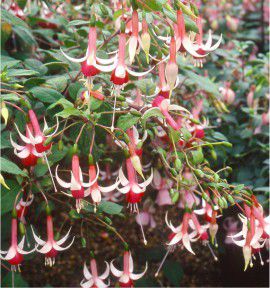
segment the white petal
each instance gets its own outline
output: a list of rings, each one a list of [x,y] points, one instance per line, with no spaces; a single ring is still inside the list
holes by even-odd
[[[144,275],[146,272],[148,268],[148,263],[146,262],[145,270],[141,273],[139,274],[134,274],[132,273],[130,274],[130,278],[133,280],[137,280],[144,276]]]
[[[51,242],[46,242],[46,244],[40,249],[36,249],[39,253],[46,254],[53,248],[53,246]]]
[[[45,245],[46,242],[39,238],[35,233],[31,224],[32,233],[35,240],[37,244],[42,245],[42,246]]]
[[[234,238],[232,238],[233,242],[237,245],[241,247],[245,247],[244,246],[246,242],[246,239],[240,240],[234,240]]]
[[[19,135],[23,142],[24,142],[28,144],[35,144],[33,143],[32,143],[30,139],[22,134],[19,129],[17,125],[15,124],[16,129]]]
[[[134,269],[134,265],[133,260],[131,253],[129,255],[129,272],[133,272]]]
[[[126,69],[129,74],[135,77],[141,77],[146,75],[152,71],[155,67],[154,65],[152,68],[147,71],[143,72],[136,72],[131,70],[127,67]]]
[[[151,169],[151,174],[149,178],[145,181],[139,184],[139,186],[143,188],[147,186],[152,182],[153,178],[153,169]]]
[[[55,243],[53,244],[53,248],[58,251],[62,251],[66,250],[71,247],[71,246],[73,243],[75,239],[75,236],[74,236],[70,244],[65,247],[61,247]]]
[[[117,188],[117,190],[123,194],[125,194],[129,192],[130,190],[130,185],[128,185],[126,186],[121,188]]]
[[[62,245],[67,239],[68,238],[72,227],[70,227],[70,228],[65,236],[61,239],[56,242],[58,246],[59,245]]]
[[[82,288],[91,288],[93,286],[94,282],[94,281],[95,280],[92,279],[88,280],[89,281],[83,283],[84,279],[83,282],[82,280],[80,284]]]
[[[100,189],[93,189],[91,193],[92,200],[96,203],[100,203],[101,201],[101,194],[99,190]]]
[[[97,69],[103,72],[110,72],[114,70],[116,68],[117,64],[116,62],[110,65],[106,66],[95,64],[94,65]]]
[[[184,236],[183,234],[183,238],[182,241],[185,248],[190,252],[195,255],[194,251],[192,249],[190,244],[189,235],[185,234]]]
[[[84,57],[80,58],[74,58],[67,55],[61,48],[60,46],[60,50],[63,55],[70,61],[75,63],[79,63],[85,61],[87,59],[88,55],[87,55],[89,53],[86,53],[86,54]]]
[[[255,231],[255,233],[250,243],[251,247],[252,246],[256,243],[258,242],[261,237],[263,233],[263,229],[259,227],[257,227]]]
[[[57,165],[55,173],[56,179],[60,186],[61,186],[67,189],[71,188],[71,183],[64,182],[64,181],[59,178],[58,173],[58,169],[59,165]]]
[[[106,59],[100,58],[96,56],[96,58],[97,62],[103,65],[107,65],[115,62],[116,58],[116,56],[112,57],[113,58]]]
[[[24,149],[18,153],[15,149],[14,152],[14,154],[20,158],[23,159],[27,158],[30,154],[30,151],[26,148]]]
[[[114,261],[113,259],[110,264],[110,267],[112,274],[118,278],[124,273],[116,268],[115,267],[113,264],[113,260]]]
[[[107,278],[109,275],[110,271],[110,267],[108,262],[106,261],[105,260],[106,266],[106,268],[103,274],[98,277],[103,280]]]
[[[51,137],[56,134],[57,130],[58,132],[59,125],[59,121],[57,116],[56,118],[56,127],[54,131],[55,132],[53,132],[50,134],[46,135],[47,139],[49,137]],[[44,119],[45,121],[45,118]]]
[[[177,233],[167,245],[169,245],[169,246],[177,244],[182,238],[182,233]]]
[[[170,110],[179,111],[183,111],[188,113],[189,114],[191,113],[185,108],[181,106],[173,104],[170,104],[168,107],[169,112]]]
[[[19,145],[13,141],[11,134],[10,135],[10,141],[12,146],[16,149],[20,151],[24,149],[26,147],[24,146]]]
[[[125,176],[123,172],[123,168],[121,167],[119,171],[119,179],[123,187],[124,186],[125,186],[129,184],[129,182],[127,178]]]
[[[120,181],[115,182],[114,184],[107,187],[105,187],[99,186],[100,191],[103,193],[107,193],[112,191],[116,189],[120,183]]]
[[[98,277],[95,281],[97,287],[100,288],[105,288],[109,287],[109,285],[110,281],[108,284],[105,284],[102,280],[101,281]]]
[[[83,271],[84,277],[88,280],[89,280],[93,277],[92,276],[87,267],[86,263],[85,261]]]

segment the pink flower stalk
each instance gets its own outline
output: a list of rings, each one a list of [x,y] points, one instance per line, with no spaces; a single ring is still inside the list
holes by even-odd
[[[256,87],[255,85],[251,85],[250,88],[250,90],[247,95],[247,103],[248,107],[255,109],[253,108],[255,108],[254,101],[254,94]]]
[[[69,236],[71,229],[71,227],[69,230],[67,234],[61,239],[57,241],[55,240],[53,228],[53,220],[50,211],[50,209],[47,205],[46,209],[47,215],[47,241],[41,240],[35,233],[32,226],[31,225],[33,236],[38,245],[43,246],[39,249],[35,249],[40,253],[45,255],[45,265],[53,266],[55,262],[55,258],[58,254],[59,251],[63,251],[66,250],[71,247],[75,239],[75,235],[73,238],[70,244],[69,244],[65,247],[60,246],[65,243]]]
[[[161,206],[166,205],[172,205],[172,201],[169,193],[169,189],[172,188],[173,182],[169,179],[161,177],[160,173],[155,168],[153,175],[153,179],[152,186],[156,189],[158,190],[158,194],[156,200],[157,205]]]
[[[168,112],[172,110],[179,111],[187,113],[191,113],[188,110],[181,106],[173,104],[170,104],[170,100],[165,98],[161,96],[158,96],[153,100],[152,105],[153,109],[155,109],[155,107],[158,107],[165,118],[168,125],[170,125],[174,130],[178,130],[181,128],[180,126],[173,118]],[[149,108],[148,112],[150,110]]]
[[[194,57],[195,63],[198,67],[202,67],[203,65],[203,61],[205,61],[205,54],[212,52],[217,49],[220,45],[222,40],[222,35],[220,35],[219,40],[215,43],[217,44],[212,45],[212,33],[210,29],[207,41],[206,41],[204,45],[203,40],[203,33],[202,18],[200,17],[199,16],[196,20],[199,31],[196,38],[197,42],[195,45],[195,50],[199,55],[204,56],[203,58]]]
[[[89,183],[87,183],[83,182],[83,178],[82,173],[79,162],[79,158],[77,154],[74,154],[72,158],[72,164],[71,179],[70,183],[68,183],[60,179],[58,175],[58,170],[59,164],[56,168],[56,172],[55,173],[57,181],[62,188],[70,189],[71,191],[71,195],[69,194],[63,193],[66,195],[70,197],[72,197],[76,199],[76,208],[78,212],[78,214],[83,207],[83,204],[82,199],[90,195],[91,191],[90,190],[86,190],[83,188],[88,188],[95,184],[99,174],[99,170],[98,166],[98,173],[95,174],[95,177],[91,178]]]
[[[175,37],[173,36],[171,37],[170,48],[170,57],[165,69],[165,74],[168,86],[170,87],[170,91],[172,91],[174,88],[175,84],[177,80],[178,74],[178,66],[176,62],[176,44]]]
[[[110,283],[106,284],[104,282],[105,279],[108,278],[110,272],[110,268],[109,264],[105,261],[106,265],[106,269],[103,274],[102,273],[99,277],[98,273],[96,260],[93,258],[92,260],[91,258],[90,264],[91,274],[89,271],[86,265],[86,263],[84,263],[84,270],[83,268],[84,279],[81,281],[80,286],[83,288],[104,288],[109,287]]]
[[[119,278],[119,284],[121,288],[124,287],[128,287],[133,288],[134,286],[134,282],[132,281],[135,281],[143,277],[146,272],[148,268],[148,265],[146,261],[146,264],[145,269],[142,273],[138,274],[133,273],[134,268],[132,256],[130,251],[126,251],[124,252],[123,261],[123,271],[118,270],[113,264],[114,260],[111,261],[110,266],[111,271],[113,275]]]
[[[234,235],[230,236],[235,244],[241,247],[243,247],[243,252],[245,263],[244,271],[247,271],[246,270],[248,266],[253,267],[252,258],[253,254],[257,251],[259,255],[261,260],[261,265],[263,265],[263,262],[261,257],[260,250],[264,245],[266,240],[262,238],[263,232],[263,228],[257,225],[256,226],[255,218],[253,213],[251,213],[249,217],[249,218],[239,213],[239,217],[243,225],[242,230],[238,233]],[[236,240],[236,238],[241,238],[239,237],[243,238],[240,240]]]
[[[128,203],[128,208],[130,205],[131,211],[136,212],[138,216],[139,215],[139,211],[138,204],[141,200],[143,196],[147,186],[150,184],[153,178],[153,173],[151,170],[151,174],[149,178],[143,182],[139,184],[138,182],[137,175],[134,168],[132,163],[131,158],[127,158],[126,161],[126,165],[128,176],[128,180],[125,176],[121,167],[119,171],[119,178],[120,182],[123,187],[119,188],[117,188],[122,194],[126,194],[126,200]],[[146,240],[140,216],[137,217],[139,217],[140,225],[145,246],[147,244],[147,240]]]
[[[63,51],[60,47],[60,49],[63,55],[70,61],[76,63],[81,63],[82,61],[81,70],[85,77],[92,77],[96,75],[101,71],[103,72],[107,72],[111,70],[107,68],[111,66],[105,66],[111,64],[115,61],[115,57],[108,59],[103,59],[96,56],[96,51],[97,33],[96,28],[97,27],[93,26],[89,29],[88,41],[88,45],[86,53],[84,57],[78,59],[70,57],[65,53]]]
[[[29,207],[32,203],[34,198],[34,195],[32,194],[30,194],[29,199],[24,200],[24,197],[22,197],[16,206],[16,210],[18,219],[24,224],[26,223],[25,219],[25,215],[27,214]]]
[[[120,182],[117,178],[115,182],[115,183],[109,186],[105,187],[100,186],[97,181],[98,175],[95,165],[92,163],[90,163],[89,168],[89,178],[91,183],[94,183],[87,189],[86,193],[87,195],[91,195],[91,197],[95,205],[98,205],[101,201],[101,192],[104,193],[109,193],[115,190],[118,186]]]
[[[10,135],[10,142],[14,149],[14,154],[20,158],[23,165],[27,167],[30,166],[35,166],[37,163],[38,158],[43,157],[43,154],[37,152],[35,146],[31,145],[33,144],[28,143],[24,146],[19,145],[13,141],[11,134]],[[30,136],[29,131],[33,132],[33,129],[31,123],[27,123],[29,124],[26,124],[26,138],[29,138]]]
[[[13,213],[11,223],[11,245],[8,250],[9,251],[0,251],[0,259],[3,260],[8,261],[11,265],[11,269],[12,271],[16,271],[16,270],[20,271],[20,266],[23,260],[24,260],[23,255],[32,253],[32,252],[36,250],[36,247],[33,249],[29,251],[24,251],[23,249],[25,241],[25,237],[24,235],[20,243],[18,245],[17,227],[18,224],[17,221],[16,209]]]

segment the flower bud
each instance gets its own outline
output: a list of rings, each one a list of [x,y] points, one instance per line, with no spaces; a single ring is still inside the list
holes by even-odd
[[[81,237],[81,244],[83,248],[86,248],[86,239],[83,237]]]
[[[134,155],[130,158],[131,160],[131,162],[134,168],[143,179],[144,179],[144,176],[142,172],[142,167],[141,162],[139,156],[135,155]]]
[[[175,164],[175,168],[179,171],[180,171],[182,167],[182,163],[180,159],[178,158],[176,158],[174,164]]]
[[[26,230],[24,225],[21,221],[19,224],[19,230],[21,235],[24,236],[26,232]]]
[[[211,224],[209,228],[209,232],[211,240],[211,243],[214,244],[214,240],[218,230],[218,225],[216,222],[215,224]]]
[[[251,248],[247,246],[244,246],[243,248],[243,252],[245,263],[244,271],[246,271],[247,268],[250,262],[252,254]]]

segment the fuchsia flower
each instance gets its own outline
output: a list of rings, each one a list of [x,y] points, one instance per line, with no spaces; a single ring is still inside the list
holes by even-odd
[[[33,144],[28,143],[24,146],[19,145],[13,141],[11,134],[10,135],[10,142],[14,149],[14,154],[20,158],[23,165],[27,167],[30,166],[35,166],[39,157],[43,157],[43,154],[37,152],[35,146],[31,145]],[[33,133],[33,129],[31,123],[27,123],[29,124],[26,124],[26,138],[30,139],[29,138],[30,136],[29,131]],[[23,134],[21,138],[23,141],[24,136]],[[19,134],[21,136],[20,131]],[[29,142],[28,139],[27,142]]]
[[[119,173],[119,178],[120,182],[123,187],[117,189],[123,194],[126,194],[126,199],[128,203],[132,206],[134,204],[135,211],[137,211],[138,207],[137,203],[140,202],[143,195],[146,189],[146,188],[151,182],[153,178],[153,171],[151,174],[149,178],[143,182],[139,184],[137,176],[131,160],[132,159],[128,158],[126,160],[126,167],[128,175],[128,180],[124,175],[122,167],[120,168]]]
[[[17,228],[17,224],[18,226],[17,219],[17,215],[16,210],[12,212],[11,229],[11,245],[8,251],[0,251],[0,259],[8,261],[11,265],[11,269],[12,271],[16,271],[16,270],[20,271],[20,266],[23,260],[24,260],[23,255],[32,253],[32,252],[36,250],[36,247],[33,249],[29,251],[24,251],[23,249],[25,241],[25,234],[23,237],[20,243],[18,245]]]
[[[134,60],[136,52],[139,42],[139,24],[138,13],[135,9],[132,13],[132,34],[129,41],[129,56],[130,64],[132,64]]]
[[[227,217],[224,219],[223,226],[223,227],[226,232],[226,237],[224,243],[228,244],[232,244],[234,243],[231,236],[235,234],[240,231],[239,230],[238,227],[239,221],[233,219],[235,218],[232,217]]]
[[[212,45],[212,33],[210,29],[207,41],[206,41],[204,45],[203,40],[203,33],[202,18],[200,17],[199,16],[196,20],[197,25],[199,30],[199,32],[196,36],[197,43],[193,45],[195,45],[195,50],[199,55],[204,56],[203,58],[194,57],[195,62],[195,66],[197,63],[197,66],[202,67],[203,63],[205,57],[207,53],[212,52],[217,49],[220,45],[222,40],[222,36],[221,34],[216,44]]]
[[[133,273],[134,268],[133,264],[133,260],[130,251],[126,251],[124,252],[123,261],[123,271],[118,270],[113,264],[114,260],[111,261],[110,266],[111,271],[113,275],[119,278],[119,283],[120,287],[130,287],[130,288],[134,287],[134,285],[133,281],[135,281],[143,277],[146,272],[148,268],[148,265],[146,261],[146,264],[145,269],[142,273],[138,274]]]
[[[60,48],[63,55],[70,61],[76,63],[80,63],[82,62],[81,70],[85,77],[92,77],[99,73],[100,73],[100,71],[104,72],[108,72],[108,66],[105,66],[111,64],[115,61],[115,57],[108,59],[103,59],[96,56],[96,50],[97,33],[95,25],[94,27],[90,27],[89,31],[88,40],[88,45],[86,53],[84,57],[77,59],[69,56]]]
[[[22,197],[16,206],[16,210],[18,219],[23,223],[25,224],[26,223],[25,219],[25,215],[26,215],[30,205],[31,205],[34,199],[34,195],[32,193],[27,201],[27,198],[26,200],[22,199],[25,197]]]
[[[55,262],[55,258],[57,255],[59,251],[63,251],[66,250],[71,247],[75,239],[75,235],[73,238],[71,242],[65,247],[60,246],[65,243],[69,236],[71,229],[71,227],[69,230],[67,234],[61,239],[57,241],[55,240],[53,228],[53,221],[50,210],[49,206],[46,207],[47,219],[47,241],[41,240],[35,233],[32,226],[31,227],[34,238],[38,245],[43,246],[39,249],[35,249],[40,253],[45,254],[45,265],[53,266]]]
[[[225,83],[225,87],[221,87],[219,88],[219,92],[220,92],[223,98],[223,101],[228,104],[230,105],[234,103],[235,99],[235,93],[230,87],[230,83]]]
[[[109,186],[105,187],[100,186],[97,181],[98,175],[100,173],[97,173],[96,168],[92,161],[89,164],[89,178],[91,183],[94,183],[87,189],[86,193],[87,195],[91,195],[93,201],[95,205],[99,204],[101,201],[101,192],[104,193],[109,193],[114,191],[118,186],[120,182],[117,178],[115,182],[115,183]]]
[[[172,201],[169,193],[169,189],[172,188],[173,182],[169,179],[162,177],[161,176],[159,172],[155,168],[153,175],[153,179],[152,186],[159,191],[156,199],[156,203],[160,206],[167,205],[172,205]]]
[[[71,195],[67,194],[68,196],[73,197],[76,199],[76,208],[78,212],[82,209],[83,205],[82,199],[90,195],[91,194],[91,190],[86,190],[83,188],[88,188],[95,184],[99,174],[99,169],[97,165],[98,171],[98,173],[95,173],[95,176],[90,175],[90,182],[88,183],[83,182],[83,178],[82,173],[79,162],[79,158],[77,154],[74,154],[72,158],[72,164],[71,179],[70,183],[65,182],[59,178],[58,174],[58,170],[59,164],[56,168],[56,178],[60,186],[71,190]]]
[[[203,199],[202,200],[202,208],[200,209],[194,210],[194,213],[198,215],[203,215],[205,220],[210,223],[212,222],[214,214],[215,211],[218,211],[219,207],[216,205],[213,207],[207,202]],[[218,217],[220,217],[219,215]]]
[[[86,263],[84,263],[84,270],[83,268],[84,278],[86,278],[82,280],[80,284],[82,288],[104,288],[109,287],[110,284],[105,284],[103,280],[104,280],[108,277],[110,272],[110,268],[109,264],[105,261],[106,265],[106,269],[104,273],[102,275],[98,276],[97,265],[95,258],[91,259],[90,264],[91,274],[89,271],[86,265]]]
[[[168,125],[172,127],[173,129],[178,130],[180,129],[180,125],[176,122],[170,114],[169,111],[179,111],[183,112],[190,113],[188,110],[181,106],[173,104],[170,104],[170,100],[165,98],[161,96],[157,96],[153,101],[152,103],[152,107],[154,107],[150,109],[155,109],[155,107],[159,108],[161,112],[164,116]],[[148,112],[150,110],[149,108]]]

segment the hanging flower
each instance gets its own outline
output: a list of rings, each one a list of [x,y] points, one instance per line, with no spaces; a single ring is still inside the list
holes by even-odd
[[[204,45],[203,40],[203,35],[202,18],[200,17],[199,16],[196,20],[196,21],[199,31],[196,38],[197,42],[195,45],[195,50],[199,55],[204,56],[203,58],[194,57],[195,62],[195,66],[197,64],[198,67],[202,67],[203,63],[203,61],[205,61],[205,54],[212,52],[217,49],[220,45],[222,40],[222,35],[220,35],[219,40],[215,43],[217,44],[212,45],[212,33],[210,29],[207,41],[206,41]]]
[[[90,25],[92,25],[89,30],[88,41],[88,47],[85,56],[82,58],[77,59],[69,56],[65,53],[63,51],[60,47],[60,49],[63,55],[70,61],[74,63],[81,63],[82,61],[81,70],[85,77],[92,77],[99,73],[100,73],[100,71],[104,72],[109,72],[110,70],[108,71],[108,66],[105,66],[111,64],[115,61],[115,57],[108,59],[103,59],[96,56],[96,51],[97,33],[96,28],[93,23]]]
[[[70,189],[71,191],[71,195],[69,194],[65,194],[76,199],[76,208],[78,212],[78,214],[83,207],[83,204],[82,199],[90,195],[91,191],[90,190],[86,190],[83,188],[88,188],[95,184],[99,174],[99,169],[97,166],[98,170],[98,174],[97,172],[93,178],[91,174],[90,176],[91,178],[89,183],[83,182],[83,178],[82,173],[79,162],[79,158],[77,154],[74,154],[72,158],[72,164],[71,179],[70,183],[65,182],[59,178],[58,174],[58,170],[59,164],[56,168],[56,173],[55,173],[57,181],[62,188]]]
[[[120,287],[130,287],[130,288],[134,287],[134,282],[132,281],[135,281],[143,277],[146,272],[148,268],[148,264],[146,262],[146,266],[145,269],[142,273],[138,274],[133,273],[134,268],[133,265],[133,260],[131,254],[129,250],[124,252],[123,261],[123,271],[118,270],[113,264],[114,260],[112,260],[110,264],[110,268],[112,273],[115,277],[119,278],[119,283]]]
[[[21,198],[16,206],[16,210],[18,219],[23,223],[25,224],[26,223],[25,219],[25,215],[27,214],[29,207],[32,203],[34,199],[34,195],[31,193],[29,197],[29,198],[26,196],[28,199],[24,200],[25,195]]]
[[[93,158],[90,154],[89,159],[89,178],[91,183],[92,183],[86,192],[87,195],[91,195],[93,201],[95,205],[98,205],[101,201],[101,192],[104,193],[108,193],[114,191],[118,186],[120,182],[117,178],[115,182],[115,183],[109,186],[105,187],[100,186],[97,181],[98,175],[98,174],[96,171],[96,165],[95,167],[93,160]]]
[[[53,266],[55,262],[55,258],[57,255],[59,251],[63,251],[66,250],[71,247],[75,239],[75,235],[73,238],[71,242],[65,247],[60,246],[65,243],[69,236],[71,229],[71,227],[69,230],[67,234],[61,239],[57,241],[55,240],[53,228],[53,219],[52,219],[50,207],[47,205],[46,209],[47,217],[46,219],[47,223],[47,241],[41,240],[35,233],[32,226],[31,227],[34,238],[38,245],[43,246],[39,249],[36,250],[41,254],[45,254],[45,265]]]
[[[86,263],[84,263],[84,270],[83,268],[84,279],[81,281],[80,286],[83,288],[104,288],[109,287],[110,283],[106,284],[104,282],[105,279],[108,278],[110,271],[110,267],[108,263],[106,262],[106,268],[105,272],[102,275],[98,276],[97,265],[95,258],[91,259],[90,264],[91,274],[89,271],[86,265]]]
[[[10,135],[10,142],[14,149],[14,154],[20,158],[23,165],[27,167],[30,166],[35,166],[37,163],[38,158],[43,157],[43,154],[37,152],[35,146],[29,143],[25,143],[27,144],[24,146],[19,145],[13,141],[11,134]],[[33,133],[33,132],[32,124],[30,123],[27,124],[26,125],[26,138],[30,139],[29,138],[30,136],[29,132]],[[22,136],[21,139],[23,140]]]
[[[16,270],[20,271],[20,266],[23,260],[24,260],[23,255],[32,253],[32,252],[36,250],[36,246],[33,250],[27,251],[23,250],[24,245],[25,241],[25,234],[23,237],[20,243],[18,245],[17,228],[18,225],[17,220],[17,215],[16,210],[13,210],[11,224],[11,245],[8,250],[9,251],[0,251],[0,256],[1,260],[5,260],[9,262],[11,265],[11,269],[12,271],[16,271]]]
[[[170,45],[170,57],[165,69],[165,74],[168,86],[170,87],[170,91],[172,91],[174,87],[177,80],[178,74],[178,66],[176,62],[176,45],[175,38],[172,34]]]

